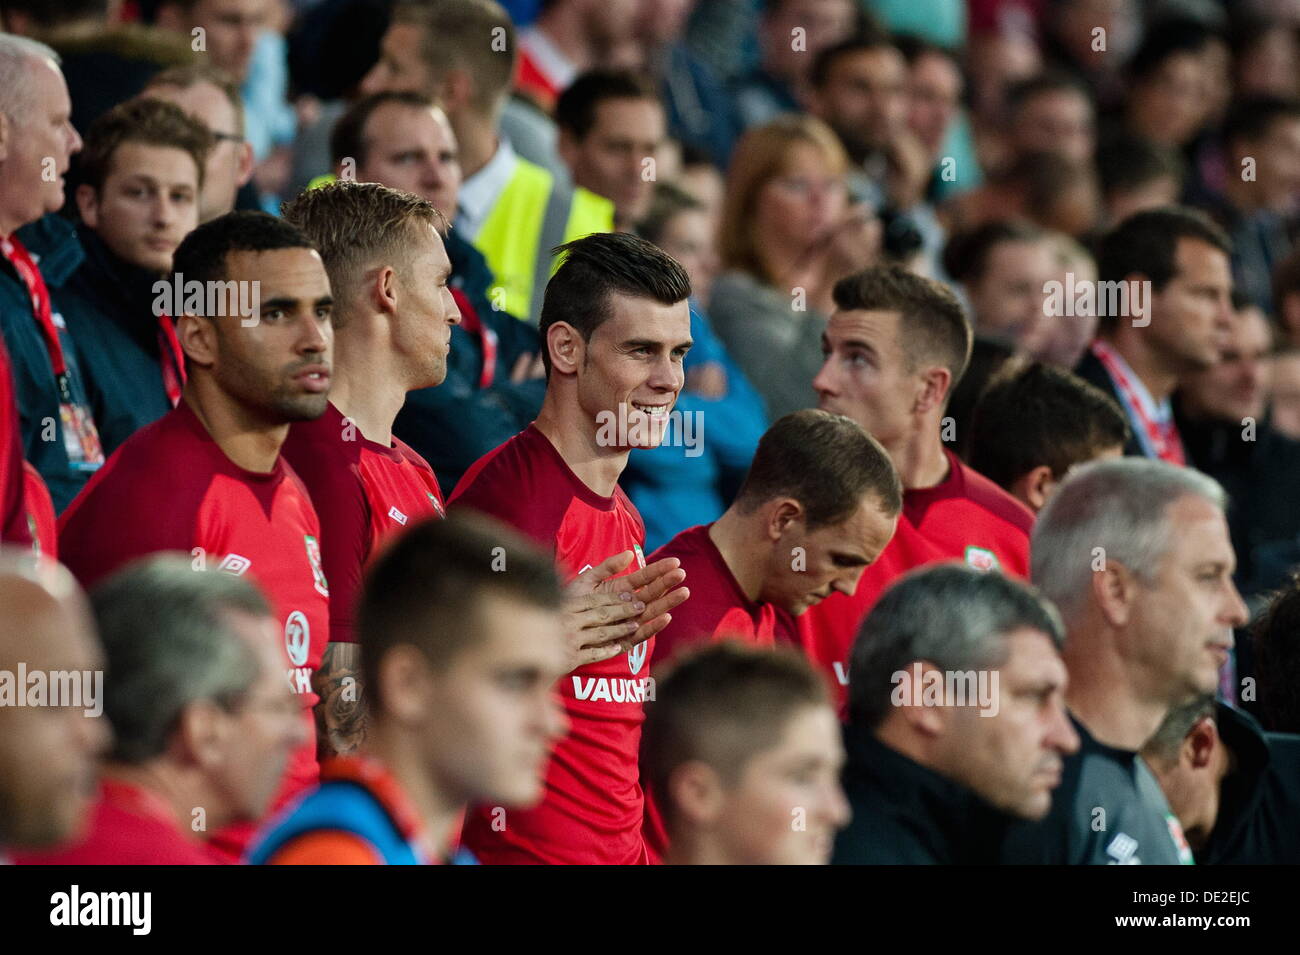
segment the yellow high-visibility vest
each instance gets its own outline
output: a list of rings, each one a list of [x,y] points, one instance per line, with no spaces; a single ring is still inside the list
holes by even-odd
[[[548,170],[519,158],[506,186],[497,197],[473,244],[485,257],[496,280],[488,295],[493,307],[535,324],[540,314],[543,289],[557,266],[550,249],[589,234],[613,231],[614,203],[578,186],[570,192],[555,189],[553,176]]]

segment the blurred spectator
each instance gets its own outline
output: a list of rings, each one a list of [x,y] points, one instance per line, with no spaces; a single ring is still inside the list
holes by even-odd
[[[1004,338],[973,335],[970,358],[964,372],[952,388],[941,430],[944,445],[968,463],[971,420],[978,401],[989,382],[1013,359],[1023,359],[1024,355]]]
[[[717,267],[712,231],[704,208],[690,196],[663,182],[658,184],[650,211],[638,233],[680,262],[692,281],[691,329],[692,347],[683,360],[685,385],[674,407],[682,413],[679,422],[670,421],[660,447],[632,450],[621,483],[644,519],[647,549],[656,549],[683,528],[712,521],[722,513],[747,470],[766,423],[762,399],[712,330],[697,302],[708,299]],[[704,429],[692,448],[677,431],[688,421],[698,421]]]
[[[35,558],[27,549],[0,548],[0,671],[13,675],[24,665],[28,673],[62,671],[73,673],[72,692],[88,689],[75,706],[0,705],[0,862],[7,862],[9,852],[45,849],[84,833],[98,760],[113,736],[103,714],[103,658],[86,598],[66,570],[48,558]],[[30,687],[21,685],[18,692],[26,693]]]
[[[733,84],[733,94],[742,128],[766,124],[780,114],[801,109],[811,89],[811,73],[814,63],[821,52],[849,38],[863,23],[863,14],[857,0],[762,0],[762,11],[758,27],[762,61],[755,70]]]
[[[1212,84],[1207,52],[1219,41],[1212,29],[1196,21],[1177,19],[1156,23],[1127,64],[1127,84],[1124,103],[1123,124],[1127,131],[1164,146],[1181,149],[1189,146],[1212,116],[1214,101],[1207,93]]]
[[[701,203],[711,223],[711,231],[716,233],[724,202],[726,185],[722,172],[703,154],[688,145],[683,145],[681,166],[675,183]],[[706,302],[708,297],[699,296]]]
[[[1200,213],[1181,207],[1167,207],[1139,213],[1122,222],[1103,238],[1098,257],[1099,283],[1094,296],[1100,317],[1099,335],[1074,372],[1115,398],[1128,417],[1133,436],[1124,452],[1181,464],[1187,460],[1169,398],[1182,380],[1191,374],[1211,368],[1218,360],[1231,326],[1230,242],[1220,229]]]
[[[1089,163],[1093,158],[1095,147],[1095,109],[1087,89],[1068,74],[1047,72],[1015,84],[1007,92],[1008,127],[1005,163],[1012,163],[1030,153],[1055,153],[1075,163]]]
[[[1272,311],[1280,346],[1300,346],[1300,248],[1296,250],[1274,266],[1271,278],[1271,295],[1273,306]]]
[[[1092,162],[1074,162],[1054,152],[1024,154],[1009,167],[991,173],[981,186],[956,196],[941,208],[939,215],[949,234],[973,230],[993,220],[1024,219],[1044,229],[1059,232],[1081,240],[1088,240],[1099,223],[1101,212],[1100,189]]]
[[[983,391],[974,409],[967,444],[969,465],[1007,491],[1036,514],[1041,511],[1056,488],[1074,467],[1095,459],[1120,457],[1129,437],[1129,427],[1117,404],[1101,391],[1066,370],[1037,362],[1015,363],[1002,369]]]
[[[1058,276],[1058,264],[1050,237],[1032,225],[1007,221],[994,221],[969,233],[952,236],[944,250],[943,264],[946,274],[960,284],[970,311],[975,334],[1003,339],[1018,349],[1024,349],[1039,332],[1039,324],[1045,321],[1044,310],[1048,284]]]
[[[359,597],[358,634],[368,729],[364,753],[330,761],[322,770],[322,784],[264,831],[249,857],[254,864],[436,864],[443,861],[473,862],[466,850],[456,851],[461,819],[470,803],[525,809],[539,800],[551,747],[565,733],[566,721],[553,686],[564,670],[565,650],[560,589],[550,557],[498,523],[459,515],[446,521],[426,521],[411,528],[378,558]],[[501,565],[497,553],[509,555]]]
[[[62,511],[105,460],[81,369],[82,361],[53,298],[84,256],[70,221],[53,214],[64,204],[64,182],[70,157],[82,147],[81,139],[69,122],[70,104],[54,51],[28,39],[0,34],[0,109],[13,133],[13,146],[0,161],[0,317],[0,327],[10,356],[25,454],[47,484],[57,511]]]
[[[259,35],[274,25],[278,14],[279,0],[163,0],[158,4],[155,21],[159,27],[186,35],[198,51],[206,54],[205,63],[229,74],[241,86],[249,79]]]
[[[1024,344],[1031,357],[1067,370],[1074,369],[1087,350],[1097,328],[1098,318],[1096,302],[1089,304],[1086,297],[1081,301],[1077,293],[1078,288],[1086,288],[1097,281],[1097,264],[1091,253],[1073,238],[1057,233],[1048,233],[1048,240],[1054,251],[1057,271],[1054,281],[1060,283],[1061,297],[1059,301],[1050,294],[1056,288],[1048,289],[1051,308],[1045,300],[1043,313],[1034,332]],[[1070,287],[1077,290],[1072,307],[1065,307],[1065,294]]]
[[[1012,820],[1044,818],[1062,777],[1063,759],[1077,752],[1080,742],[1064,708],[1066,670],[1059,653],[1065,634],[1054,608],[1024,584],[957,564],[916,571],[888,589],[864,621],[852,651],[844,781],[854,818],[836,841],[835,864],[994,864],[1001,836]]]
[[[554,107],[559,136],[559,151],[575,184],[614,203],[614,225],[621,231],[629,231],[646,215],[653,195],[659,153],[666,137],[664,108],[652,83],[632,71],[596,70],[580,74],[561,94]]]
[[[659,684],[657,705],[648,708],[641,753],[644,780],[663,813],[671,843],[665,861],[670,864],[821,865],[828,863],[836,831],[849,821],[849,810],[838,778],[845,759],[838,724],[823,682],[804,659],[789,651],[758,651],[724,642],[684,658]]]
[[[1300,578],[1292,571],[1271,597],[1266,611],[1253,626],[1253,641],[1258,677],[1258,712],[1260,721],[1268,731],[1300,735],[1300,642],[1296,639],[1300,631]]]
[[[558,96],[571,85],[580,74],[597,67],[612,65],[609,54],[632,39],[641,0],[542,0],[536,21],[518,33],[519,53],[518,73],[515,83],[517,90],[548,113],[554,111]]]
[[[1282,20],[1247,16],[1239,21],[1229,33],[1232,56],[1232,74],[1229,88],[1235,96],[1246,99],[1262,96],[1289,98],[1297,95],[1297,77],[1300,73],[1300,44],[1293,27]]]
[[[1177,203],[1184,190],[1185,165],[1178,150],[1138,136],[1123,134],[1102,144],[1097,153],[1097,166],[1105,209],[1104,223],[1107,228],[1112,227],[1135,213]]]
[[[152,77],[143,91],[144,96],[173,103],[208,128],[213,140],[204,171],[199,216],[201,224],[235,209],[238,191],[250,180],[253,167],[253,151],[245,137],[244,106],[237,86],[223,72],[206,66],[190,66],[166,70]]]
[[[809,408],[778,420],[763,436],[744,484],[731,507],[715,520],[683,530],[651,556],[650,561],[676,557],[692,583],[692,596],[657,637],[652,673],[677,654],[706,642],[734,638],[761,647],[795,640],[794,618],[833,592],[852,593],[862,573],[890,542],[902,503],[902,487],[885,450],[850,419]],[[792,565],[790,554],[802,553],[805,559]]]
[[[879,243],[878,227],[868,211],[850,207],[846,181],[847,157],[836,136],[825,124],[811,117],[790,115],[748,131],[739,144],[728,174],[726,199],[720,229],[720,254],[725,271],[715,282],[709,310],[713,325],[734,359],[763,395],[770,420],[812,405],[815,401],[809,384],[821,363],[821,333],[832,306],[832,290],[837,280],[873,262]]]
[[[1083,747],[1065,761],[1061,785],[1044,820],[1015,827],[1004,844],[1003,862],[1014,864],[1177,864],[1190,862],[1191,851],[1156,779],[1137,753],[1173,708],[1197,694],[1214,693],[1223,671],[1231,675],[1232,628],[1246,623],[1248,614],[1230,576],[1235,562],[1224,515],[1225,497],[1220,485],[1197,471],[1158,461],[1125,458],[1088,464],[1067,478],[1039,515],[1032,540],[1033,581],[1060,612],[1067,634],[1062,652],[1069,676],[1065,699]],[[1106,828],[1095,825],[1097,808],[1105,812]],[[1094,560],[1078,559],[1086,550]]]
[[[222,861],[205,847],[206,836],[237,820],[256,820],[266,812],[292,751],[307,739],[299,708],[283,678],[280,628],[262,594],[248,580],[217,571],[195,573],[188,556],[164,556],[141,562],[104,581],[91,596],[111,680],[106,681],[103,708],[116,733],[100,776],[98,793],[86,836],[46,853],[22,857],[24,863],[59,865],[203,865]]]
[[[545,387],[538,359],[540,340],[535,328],[491,307],[489,293],[493,278],[484,258],[456,228],[447,230],[443,240],[452,267],[451,288],[461,314],[461,323],[452,328],[446,380],[436,388],[421,388],[409,393],[393,427],[397,436],[411,445],[434,468],[442,487],[450,490],[474,461],[527,426],[539,411]],[[450,220],[457,215],[461,177],[456,139],[445,113],[419,93],[378,93],[359,100],[339,120],[332,137],[333,162],[340,175],[416,194],[432,202]]]
[[[1094,100],[1102,112],[1108,112],[1119,104],[1130,91],[1124,71],[1124,65],[1137,58],[1134,52],[1142,38],[1142,4],[1137,0],[1055,0],[1043,4],[1042,27],[1042,46],[1044,58],[1048,64],[1073,74],[1093,92]]]
[[[197,226],[205,163],[213,140],[205,127],[168,102],[145,99],[126,102],[100,117],[88,132],[80,160],[84,179],[76,193],[81,223],[78,231],[86,259],[65,284],[64,315],[69,331],[81,350],[95,418],[105,453],[109,455],[136,431],[163,416],[180,401],[185,367],[169,306],[170,296],[160,297],[157,283],[172,284],[172,255],[183,238]]]
[[[1270,359],[1271,402],[1270,409],[1270,420],[1274,429],[1289,438],[1300,441],[1300,349],[1288,345]]]
[[[505,11],[492,0],[444,0],[435,6],[413,0],[399,0],[383,42],[383,56],[362,82],[361,92],[419,91],[441,103],[456,137],[463,180],[455,226],[485,257],[496,283],[491,292],[492,307],[535,324],[553,263],[552,249],[577,237],[613,229],[613,204],[580,187],[571,189],[546,170],[517,155],[510,141],[501,135],[501,121],[515,69],[515,33]],[[483,42],[483,36],[501,37],[501,44]]]
[[[949,50],[909,36],[896,36],[894,42],[908,63],[908,126],[927,152],[931,171],[925,197],[931,200],[978,183],[980,175],[969,123],[962,106],[965,81],[959,61]]]

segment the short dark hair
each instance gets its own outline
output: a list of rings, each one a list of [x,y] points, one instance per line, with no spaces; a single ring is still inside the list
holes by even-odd
[[[846,417],[812,408],[785,415],[772,425],[761,438],[745,480],[737,496],[736,505],[743,513],[751,513],[764,502],[783,495],[796,499],[804,507],[808,529],[837,524],[854,514],[863,495],[873,494],[890,517],[898,514],[903,506],[901,481],[886,451],[856,423]]]
[[[228,614],[238,611],[256,617],[273,616],[267,600],[251,581],[213,569],[194,571],[189,558],[167,553],[137,560],[101,582],[89,595],[110,677],[105,681],[104,713],[115,730],[110,759],[127,764],[141,764],[164,754],[184,708],[207,699],[227,709],[236,708],[260,670],[255,650],[232,629]]]
[[[1013,117],[1031,100],[1048,93],[1069,93],[1077,95],[1093,104],[1092,94],[1084,83],[1070,74],[1060,70],[1050,69],[1013,83],[1008,87],[1005,98],[1007,115]]]
[[[552,251],[563,259],[546,286],[539,323],[543,359],[548,375],[550,370],[549,350],[545,344],[550,327],[558,322],[568,323],[576,329],[585,341],[610,317],[612,306],[610,296],[615,293],[654,300],[664,305],[673,305],[691,297],[690,278],[681,265],[652,243],[627,233],[595,233],[560,246]]]
[[[1103,194],[1108,196],[1115,192],[1131,191],[1163,178],[1173,179],[1180,191],[1186,174],[1184,161],[1177,150],[1135,134],[1120,134],[1104,141],[1098,148],[1096,163]]]
[[[886,49],[892,49],[902,54],[887,32],[881,28],[869,26],[858,31],[854,35],[819,52],[813,62],[809,77],[812,87],[819,90],[824,88],[839,60],[863,53]]]
[[[1273,732],[1300,733],[1300,575],[1293,575],[1285,585],[1272,595],[1267,608],[1251,629],[1258,683],[1258,713],[1262,726]]]
[[[359,166],[367,161],[369,147],[364,135],[365,128],[372,115],[380,108],[387,105],[399,105],[414,109],[433,110],[437,104],[433,99],[422,93],[411,91],[382,91],[361,98],[348,107],[335,123],[330,136],[330,147],[331,163],[336,164],[349,157],[354,158]]]
[[[1159,19],[1149,25],[1142,42],[1128,61],[1127,70],[1129,80],[1134,83],[1140,83],[1155,75],[1167,60],[1174,56],[1184,54],[1200,55],[1213,41],[1224,39],[1218,32],[1198,20],[1188,17],[1175,16]]]
[[[183,239],[173,255],[173,271],[184,274],[187,281],[193,279],[202,282],[226,280],[228,266],[227,255],[233,252],[260,252],[296,248],[316,249],[313,243],[300,229],[284,220],[261,211],[235,210],[200,225]]]
[[[107,15],[109,6],[108,0],[3,0],[0,4],[0,15],[16,12],[26,13],[36,25],[43,29],[51,29],[79,19],[91,17],[103,17]]]
[[[657,674],[656,703],[647,707],[641,740],[640,761],[642,775],[671,832],[677,813],[668,788],[674,773],[685,763],[701,762],[713,768],[727,784],[734,784],[754,757],[778,745],[792,717],[805,708],[830,706],[826,681],[803,656],[791,649],[754,648],[727,639],[683,654],[662,674]]]
[[[967,452],[970,466],[1005,489],[1036,467],[1047,465],[1058,481],[1075,465],[1094,459],[1105,449],[1125,446],[1131,435],[1126,418],[1114,400],[1104,392],[1070,372],[1041,362],[1013,363],[990,381],[974,408]]]
[[[950,289],[938,281],[917,275],[898,265],[886,265],[867,269],[839,280],[833,288],[834,303],[841,310],[891,311],[899,313],[902,345],[909,364],[914,368],[922,361],[938,361],[950,370],[952,379],[948,395],[963,375],[971,353],[972,330],[960,303]]]
[[[1232,252],[1231,241],[1225,232],[1204,213],[1184,206],[1168,206],[1137,212],[1123,220],[1102,238],[1097,259],[1099,280],[1103,282],[1118,282],[1133,274],[1142,275],[1151,282],[1154,291],[1160,292],[1177,273],[1176,252],[1180,239],[1193,239],[1210,245],[1229,256]],[[1119,320],[1119,316],[1104,314],[1099,318],[1102,329],[1112,328]]]
[[[851,651],[849,686],[849,723],[873,731],[890,713],[894,676],[918,661],[927,661],[943,671],[964,671],[999,667],[1007,658],[1006,636],[1017,630],[1028,627],[1046,634],[1058,650],[1064,639],[1064,628],[1054,606],[1033,587],[994,571],[979,571],[962,563],[952,562],[928,566],[908,573],[888,587],[861,624]]]
[[[504,98],[510,88],[518,55],[513,21],[501,5],[492,0],[398,0],[392,8],[391,23],[413,25],[421,30],[420,54],[425,63],[437,70],[461,69],[473,78],[475,85],[474,104],[481,111],[488,111]]]
[[[595,125],[599,106],[606,101],[624,99],[645,99],[661,104],[659,92],[646,75],[629,70],[593,69],[578,76],[557,98],[554,113],[555,123],[560,130],[566,131],[579,140],[585,139]]]
[[[360,646],[361,672],[371,710],[383,707],[383,688],[379,677],[382,659],[396,646],[407,645],[418,648],[433,668],[444,669],[458,653],[481,637],[477,613],[488,595],[504,596],[541,608],[559,610],[563,593],[551,558],[512,528],[482,514],[455,512],[445,519],[433,518],[412,526],[384,551],[367,573],[357,609],[357,640]]]
[[[948,60],[960,69],[960,63],[954,51],[949,48],[914,34],[894,34],[893,39],[893,44],[902,54],[909,65],[914,65],[922,58],[926,56],[937,56]]]
[[[1293,98],[1267,95],[1246,98],[1233,104],[1225,119],[1222,134],[1224,144],[1230,149],[1234,146],[1254,142],[1269,134],[1275,124],[1281,121],[1300,120],[1300,101]]]
[[[991,253],[999,245],[1010,242],[1029,243],[1045,241],[1048,235],[1035,225],[1019,221],[995,220],[968,231],[954,234],[945,245],[942,258],[943,268],[950,277],[959,282],[977,282],[985,273]]]
[[[124,101],[100,116],[90,125],[79,159],[83,182],[100,192],[112,166],[114,154],[125,143],[136,143],[158,147],[179,149],[191,156],[196,166],[198,187],[202,187],[206,161],[214,142],[212,135],[204,125],[170,102],[149,98]]]

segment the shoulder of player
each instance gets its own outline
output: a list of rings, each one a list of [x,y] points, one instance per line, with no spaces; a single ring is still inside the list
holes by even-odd
[[[1031,532],[1035,518],[1032,512],[1023,504],[988,478],[961,462],[959,466],[961,470],[963,481],[962,498],[987,513],[1006,522],[1027,535]]]

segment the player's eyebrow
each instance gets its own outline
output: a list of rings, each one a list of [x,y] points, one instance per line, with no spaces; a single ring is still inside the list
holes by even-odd
[[[642,347],[654,349],[660,348],[664,343],[660,341],[651,339],[629,339],[623,341],[621,347],[628,349],[633,349]],[[688,349],[693,346],[693,339],[688,339],[670,348],[684,348]]]

